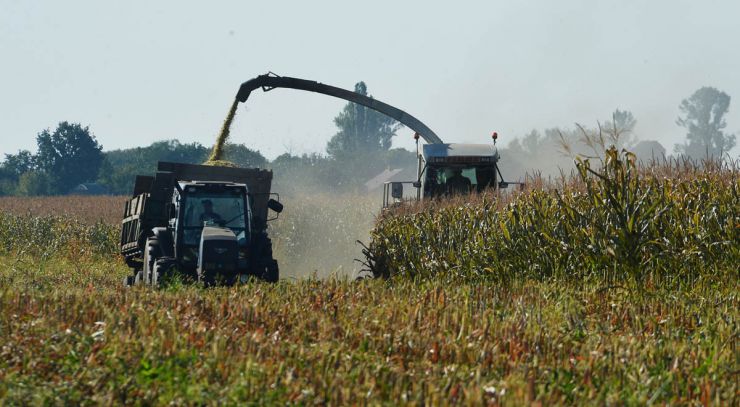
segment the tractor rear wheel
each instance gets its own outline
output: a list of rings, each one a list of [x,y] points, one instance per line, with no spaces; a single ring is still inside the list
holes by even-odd
[[[136,273],[134,277],[134,285],[141,285],[145,284],[143,270],[136,270]]]
[[[160,253],[159,240],[155,237],[149,237],[146,242],[144,250],[143,275],[143,280],[144,284],[150,285],[154,285],[153,272],[154,264]]]

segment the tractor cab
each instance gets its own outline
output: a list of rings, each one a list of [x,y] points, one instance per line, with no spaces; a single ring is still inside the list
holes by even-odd
[[[417,201],[425,199],[481,193],[489,189],[495,190],[509,187],[510,182],[504,181],[498,166],[500,156],[495,144],[498,136],[494,131],[492,144],[444,143],[432,143],[418,146],[418,136],[416,136],[418,161],[417,180],[413,181],[394,182],[386,182],[384,186],[383,207],[387,208],[408,201]]]
[[[176,251],[182,254],[182,262],[195,265],[201,256],[202,241],[204,228],[216,228],[221,230],[220,236],[233,234],[241,258],[243,258],[250,241],[252,226],[252,213],[248,198],[248,190],[246,184],[215,182],[180,182],[176,191],[173,204],[180,209],[175,211],[176,216],[170,220],[176,235]],[[206,232],[206,239],[213,234]]]
[[[446,143],[442,144],[429,144],[423,145],[420,161],[419,181],[423,197],[430,198],[463,194],[469,194],[473,192],[483,192],[486,188],[497,188],[497,164],[499,156],[496,146],[485,144],[471,144]]]

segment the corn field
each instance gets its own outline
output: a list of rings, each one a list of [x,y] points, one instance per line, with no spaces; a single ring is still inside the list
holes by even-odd
[[[689,166],[639,168],[630,153],[620,154],[612,148],[598,169],[586,160],[577,162],[578,174],[548,188],[537,188],[509,198],[507,203],[490,195],[481,196],[471,202],[452,201],[390,211],[381,218],[372,233],[372,241],[366,253],[370,269],[378,277],[403,276],[416,279],[443,276],[455,279],[480,278],[500,282],[523,278],[585,281],[593,278],[610,284],[628,280],[639,284],[692,283],[702,278],[739,278],[740,249],[740,173],[737,164],[710,163],[701,169]]]

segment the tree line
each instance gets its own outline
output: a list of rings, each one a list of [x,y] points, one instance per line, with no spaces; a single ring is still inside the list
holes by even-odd
[[[198,143],[182,143],[176,140],[158,141],[144,147],[105,151],[89,128],[78,123],[62,122],[54,130],[44,129],[36,136],[37,152],[22,150],[15,154],[7,154],[0,166],[0,195],[57,195],[85,192],[78,187],[89,183],[108,194],[129,194],[135,174],[154,174],[158,160],[197,164],[206,161],[211,149]],[[402,126],[393,119],[361,105],[347,103],[334,120],[338,132],[326,143],[325,154],[294,155],[286,152],[269,162],[261,153],[241,144],[228,144],[225,159],[243,167],[271,168],[275,170],[275,181],[284,192],[319,187],[335,190],[354,190],[362,187],[363,182],[387,168],[403,168],[415,165],[414,153],[401,149],[392,149],[392,140]],[[533,168],[552,173],[568,164],[566,157],[573,154],[588,155],[599,142],[635,151],[643,157],[666,155],[666,149],[655,141],[638,140],[634,133],[636,119],[630,111],[616,110],[611,117],[590,128],[580,125],[573,129],[551,128],[541,133],[536,130],[513,140],[502,152],[502,166],[507,174],[520,175]],[[675,154],[696,159],[722,157],[736,145],[736,135],[726,132],[725,116],[729,109],[730,95],[711,87],[703,87],[681,102],[676,123],[687,131],[685,142],[673,146]],[[355,85],[355,92],[368,96],[367,84],[360,82]]]
[[[76,123],[60,122],[55,130],[42,130],[37,137],[37,152],[22,150],[15,154],[6,154],[5,159],[0,165],[0,195],[18,195],[27,196],[84,193],[80,185],[93,184],[97,190],[110,194],[130,194],[135,175],[154,174],[158,161],[165,161],[198,164],[205,163],[212,149],[199,143],[182,143],[177,140],[158,141],[144,147],[105,151],[89,128]],[[227,144],[224,159],[242,167],[275,168],[275,181],[285,190],[291,191],[319,186],[327,189],[352,190],[377,172],[389,166],[398,167],[413,161],[413,153],[404,150],[391,148],[391,141],[400,127],[395,120],[363,106],[348,103],[334,120],[338,131],[327,143],[326,154],[281,155],[271,162],[260,153],[242,144]],[[355,92],[368,96],[367,86],[363,81],[355,84]]]
[[[543,131],[533,130],[522,137],[513,140],[501,154],[503,158],[500,164],[503,172],[514,175],[514,178],[535,170],[543,175],[559,175],[561,170],[572,167],[574,156],[594,157],[602,154],[606,147],[613,145],[619,149],[626,149],[636,154],[638,159],[645,162],[666,160],[671,153],[657,141],[642,139],[635,132],[637,120],[631,112],[617,109],[613,112],[611,117],[597,122],[593,125],[576,124],[573,128],[550,128]],[[675,123],[685,130],[685,140],[673,146],[674,157],[681,157],[691,159],[699,163],[705,159],[724,159],[736,145],[736,135],[726,131],[727,124],[725,117],[729,110],[730,96],[724,92],[712,87],[702,87],[680,103],[679,108],[680,114]]]

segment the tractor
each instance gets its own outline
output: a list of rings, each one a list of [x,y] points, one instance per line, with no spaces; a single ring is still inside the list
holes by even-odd
[[[126,278],[126,285],[137,284],[159,286],[175,277],[185,281],[196,281],[208,285],[231,285],[252,277],[271,282],[279,281],[278,262],[273,258],[272,244],[267,232],[267,222],[276,218],[283,208],[278,195],[270,192],[273,172],[266,170],[160,162],[155,176],[137,176],[132,197],[125,203],[120,242],[121,253],[133,273]]]

